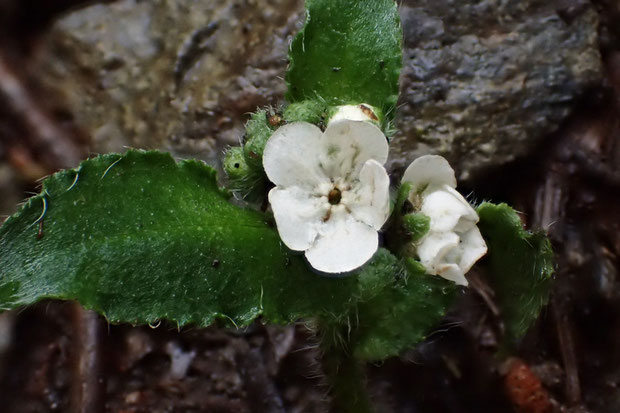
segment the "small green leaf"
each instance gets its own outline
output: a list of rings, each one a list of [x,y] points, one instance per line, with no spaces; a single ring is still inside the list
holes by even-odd
[[[402,56],[402,34],[396,1],[392,0],[306,0],[306,25],[293,41],[290,53],[290,65],[286,78],[289,86],[287,96],[289,102],[320,99],[331,106],[336,105],[366,103],[380,108],[388,118],[393,117],[399,89],[399,78]]]
[[[486,202],[476,208],[480,218],[479,227],[488,247],[488,255],[486,261],[488,265],[488,282],[495,292],[505,325],[505,338],[508,345],[513,345],[520,339],[537,318],[543,306],[547,303],[553,271],[553,254],[550,242],[542,231],[532,233],[524,230],[518,215],[512,208],[505,204],[496,205]]]
[[[405,228],[411,236],[411,241],[415,242],[419,240],[427,234],[430,229],[430,217],[422,213],[411,213],[403,216],[403,224]]]
[[[454,284],[439,277],[425,274],[424,267],[412,260],[410,265],[403,265],[391,255],[391,272],[397,277],[387,277],[379,272],[367,272],[360,275],[366,285],[383,282],[383,289],[374,288],[374,295],[360,300],[355,312],[357,326],[352,330],[351,341],[354,355],[357,359],[369,361],[378,361],[398,354],[404,350],[413,347],[424,339],[431,330],[437,326],[454,300],[456,288]]]
[[[229,193],[218,188],[213,169],[201,162],[192,160],[175,163],[169,154],[131,150],[124,155],[110,154],[84,161],[77,169],[60,172],[43,181],[43,193],[32,198],[0,227],[0,309],[10,309],[48,298],[78,300],[84,307],[99,311],[111,322],[149,323],[165,318],[183,325],[191,322],[205,327],[217,319],[228,320],[237,325],[246,325],[260,315],[270,322],[289,322],[302,317],[324,314],[341,314],[348,308],[358,286],[358,277],[328,278],[313,274],[300,255],[291,253],[283,246],[273,225],[265,214],[237,207],[229,202]]]
[[[399,218],[406,213],[405,208],[405,204],[408,200],[409,195],[412,189],[412,184],[408,182],[403,182],[398,188],[396,199],[394,207],[394,214]]]

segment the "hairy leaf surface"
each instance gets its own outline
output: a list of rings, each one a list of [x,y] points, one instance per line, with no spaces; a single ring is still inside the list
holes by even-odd
[[[496,205],[486,202],[478,207],[477,211],[480,217],[479,227],[488,247],[488,281],[495,293],[505,325],[506,344],[511,345],[521,338],[537,318],[543,306],[547,303],[553,271],[553,253],[549,239],[542,231],[532,232],[524,230],[518,215],[512,208],[505,204]]]
[[[399,76],[402,63],[402,34],[396,2],[392,0],[306,0],[306,23],[303,29],[295,38],[292,44],[290,54],[290,65],[286,78],[289,85],[287,99],[291,102],[313,99],[324,100],[329,106],[352,103],[367,103],[382,109],[388,118],[393,116],[399,89]]]
[[[396,355],[407,349],[412,348],[427,337],[438,325],[455,298],[457,289],[452,282],[447,281],[440,277],[426,274],[423,266],[412,259],[404,266],[392,256],[393,271],[397,276],[387,280],[378,273],[367,272],[360,277],[366,284],[373,284],[383,283],[383,289],[379,290],[375,288],[375,294],[360,301],[355,312],[357,325],[351,334],[351,340],[355,357],[362,360],[377,361]]]
[[[0,227],[0,308],[7,309],[29,304],[45,298],[74,299],[86,307],[100,312],[113,322],[149,323],[161,319],[176,321],[180,325],[190,322],[205,326],[220,318],[241,326],[261,315],[273,322],[289,322],[301,317],[323,313],[338,314],[349,302],[357,282],[356,276],[336,279],[313,274],[300,255],[291,253],[281,243],[275,228],[266,215],[230,204],[228,194],[217,186],[214,170],[202,162],[192,160],[175,163],[169,154],[131,150],[123,155],[110,154],[84,161],[77,169],[60,172],[44,180],[42,193],[32,198]]]

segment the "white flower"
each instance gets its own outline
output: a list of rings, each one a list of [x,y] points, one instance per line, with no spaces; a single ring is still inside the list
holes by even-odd
[[[378,247],[378,231],[386,221],[389,213],[389,178],[383,166],[388,156],[388,145],[385,137],[378,127],[366,121],[339,120],[329,123],[324,133],[315,125],[304,122],[294,122],[277,129],[264,148],[263,163],[267,176],[277,186],[269,192],[269,199],[281,239],[292,250],[305,251],[306,258],[315,269],[329,273],[348,272],[362,265],[372,257]]]
[[[428,273],[438,275],[461,285],[469,285],[464,275],[478,259],[486,254],[487,247],[476,224],[479,219],[478,215],[461,194],[455,190],[456,182],[454,171],[442,156],[427,155],[414,160],[404,173],[403,182],[408,182],[413,185],[409,197],[416,210],[430,217],[430,231],[417,243],[417,254]]]

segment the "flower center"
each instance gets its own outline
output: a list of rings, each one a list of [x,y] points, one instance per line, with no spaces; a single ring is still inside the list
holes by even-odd
[[[342,196],[341,192],[338,188],[334,187],[328,194],[328,202],[332,205],[337,205],[340,203]]]

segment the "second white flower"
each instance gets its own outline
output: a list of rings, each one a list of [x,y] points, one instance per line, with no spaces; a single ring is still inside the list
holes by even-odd
[[[417,244],[417,254],[429,274],[435,274],[461,285],[467,286],[468,282],[465,275],[470,269],[487,251],[485,242],[476,224],[479,220],[477,213],[460,193],[456,191],[456,178],[453,170],[443,157],[435,155],[425,155],[413,161],[404,173],[403,181],[412,185],[409,199],[415,209],[430,218],[430,230]]]

